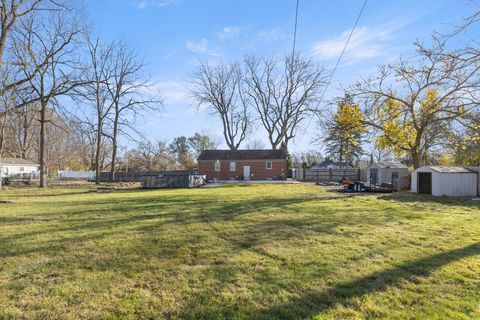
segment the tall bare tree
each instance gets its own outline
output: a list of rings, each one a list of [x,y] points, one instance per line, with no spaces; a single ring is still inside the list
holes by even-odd
[[[245,139],[250,122],[250,116],[248,112],[248,108],[242,96],[242,73],[240,67],[236,64],[228,64],[222,63],[212,66],[205,62],[201,62],[200,66],[190,76],[193,87],[191,91],[192,97],[197,101],[199,105],[206,105],[211,114],[219,118],[222,122],[224,139],[228,147],[232,150],[237,150]]]
[[[93,117],[84,117],[85,122],[95,128],[96,135],[95,160],[94,164],[95,174],[95,180],[96,184],[100,184],[100,174],[102,167],[101,155],[104,146],[105,126],[113,106],[110,96],[108,82],[112,79],[114,71],[114,43],[104,44],[98,38],[94,39],[87,34],[88,61],[85,67],[86,73],[84,84],[81,88],[79,96],[86,101],[93,109]]]
[[[49,117],[49,113],[54,107],[59,105],[58,98],[67,94],[78,84],[75,69],[78,63],[75,59],[74,53],[77,46],[77,41],[80,35],[79,21],[74,17],[74,13],[66,10],[61,10],[43,13],[37,13],[26,21],[22,21],[23,31],[19,33],[15,52],[17,59],[21,62],[23,77],[30,80],[23,90],[29,93],[39,105],[39,116],[40,130],[39,137],[40,187],[47,187],[47,171],[46,136],[47,125],[56,125]]]
[[[318,111],[320,97],[326,85],[327,73],[325,69],[317,67],[312,61],[304,59],[298,56],[288,56],[282,59],[273,58],[263,59],[252,56],[245,59],[246,75],[244,80],[245,84],[246,101],[254,108],[261,123],[267,132],[269,141],[273,149],[277,149],[283,143],[288,146],[289,141],[295,137],[297,130],[304,121]]]
[[[115,176],[118,142],[118,138],[120,134],[130,137],[130,132],[138,133],[133,126],[136,118],[145,112],[155,110],[162,106],[162,102],[157,93],[150,93],[153,83],[148,79],[142,79],[145,66],[142,60],[138,58],[135,52],[124,43],[118,43],[114,45],[112,73],[110,78],[107,82],[107,86],[110,100],[112,105],[110,118],[112,122],[112,127],[111,138],[112,142],[111,165],[110,167],[111,171],[110,179],[114,182]]]
[[[66,5],[63,1],[55,0],[0,0],[0,71],[3,75],[7,73],[13,73],[9,66],[21,67],[25,67],[26,61],[19,61],[13,52],[9,47],[14,46],[15,38],[18,38],[16,33],[24,33],[29,31],[24,29],[25,25],[23,22],[30,19],[40,10],[44,12],[65,9]],[[0,95],[4,94],[8,91],[28,82],[35,76],[35,72],[28,74],[13,72],[14,75],[11,74],[7,81],[2,82],[0,86]]]

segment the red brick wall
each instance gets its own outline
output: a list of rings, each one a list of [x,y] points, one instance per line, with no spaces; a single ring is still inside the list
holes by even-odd
[[[236,179],[234,177],[243,178],[243,169],[246,165],[250,166],[251,180],[257,180],[280,179],[287,180],[287,160],[266,160],[232,161],[220,161],[220,172],[215,172],[215,161],[211,160],[200,160],[198,162],[199,174],[206,174],[209,180],[215,179],[226,180]],[[236,171],[230,171],[230,162],[236,162]],[[272,162],[272,169],[266,169],[266,162]]]

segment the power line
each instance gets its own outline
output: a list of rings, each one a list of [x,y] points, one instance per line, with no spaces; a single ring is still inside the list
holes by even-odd
[[[296,44],[297,31],[298,19],[299,1],[300,0],[297,0],[296,3],[295,24],[294,27],[293,47],[292,52],[292,60],[295,54]]]
[[[318,104],[320,105],[322,102],[326,92],[328,89],[329,85],[330,85],[334,75],[342,59],[348,45],[354,32],[367,4],[368,0],[365,0],[357,17],[353,27],[349,35],[340,55],[330,76],[328,80],[324,90],[321,96]],[[307,126],[302,134],[301,138],[298,143],[298,144],[302,142],[304,136],[310,125],[313,118],[314,118],[314,114],[310,119],[307,125]]]

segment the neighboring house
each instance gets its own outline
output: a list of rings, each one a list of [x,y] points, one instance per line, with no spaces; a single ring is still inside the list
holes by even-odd
[[[470,167],[438,166],[424,166],[413,171],[411,182],[411,191],[415,193],[426,194],[436,196],[463,197],[477,196],[479,193],[479,176],[480,168]]]
[[[310,167],[310,169],[336,169],[351,168],[345,163],[337,163],[329,159],[327,159],[323,161]]]
[[[287,158],[288,152],[284,149],[269,149],[265,150],[203,150],[198,158],[198,170],[200,174],[207,175],[208,180],[216,179],[223,180],[286,180],[288,171]]]
[[[410,187],[409,176],[409,171],[407,166],[401,163],[391,162],[377,162],[370,165],[367,170],[367,181],[372,185],[380,185],[383,183],[391,183],[399,189],[404,189]]]
[[[24,175],[30,174],[39,171],[39,165],[32,161],[24,159],[18,158],[0,158],[0,168],[1,176],[4,177],[21,174]]]

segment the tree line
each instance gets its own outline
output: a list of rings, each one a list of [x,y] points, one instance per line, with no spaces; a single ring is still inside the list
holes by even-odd
[[[311,60],[300,55],[288,55],[283,58],[263,58],[248,56],[240,62],[211,64],[204,62],[190,75],[192,86],[191,94],[199,105],[206,105],[211,113],[222,125],[225,143],[232,151],[241,148],[250,130],[262,129],[273,150],[283,144],[288,145],[312,119],[318,119],[319,130],[313,143],[323,147],[328,157],[342,164],[354,166],[362,156],[366,156],[365,145],[369,144],[373,149],[370,153],[370,158],[380,160],[394,157],[417,168],[424,164],[480,165],[480,118],[479,114],[480,88],[480,49],[476,40],[457,39],[459,35],[477,22],[479,13],[475,13],[451,34],[445,35],[434,33],[429,45],[418,42],[414,44],[414,55],[409,58],[400,58],[395,62],[378,66],[378,71],[346,88],[341,89],[342,95],[324,103],[322,99],[329,83],[330,71],[320,67]],[[336,110],[331,112],[331,104],[336,105]]]
[[[0,64],[1,78],[0,89],[1,103],[0,153],[2,157],[12,156],[38,160],[40,165],[40,187],[47,186],[47,173],[52,166],[62,167],[67,163],[95,169],[98,184],[100,171],[108,165],[113,177],[116,169],[119,136],[141,139],[142,135],[134,128],[135,120],[147,112],[157,110],[163,105],[158,92],[154,92],[142,58],[128,44],[118,41],[106,42],[96,37],[87,24],[85,14],[69,2],[53,0],[0,0]]]
[[[396,62],[386,65],[380,65],[376,74],[357,82],[346,90],[338,105],[338,109],[323,126],[328,152],[336,158],[350,163],[362,153],[361,143],[369,139],[380,153],[393,155],[416,168],[426,164],[449,165],[480,165],[480,50],[477,42],[473,41],[460,48],[448,49],[449,41],[455,40],[450,37],[434,35],[431,47],[420,43],[415,44],[415,56],[408,59],[401,58]]]
[[[475,13],[449,35],[434,34],[431,44],[415,43],[415,55],[378,67],[378,71],[342,90],[339,97],[323,101],[332,73],[301,54],[269,57],[249,56],[238,62],[212,64],[203,60],[189,75],[191,96],[199,105],[203,105],[221,123],[223,142],[232,150],[243,148],[279,148],[302,136],[312,119],[318,122],[317,136],[312,143],[322,147],[326,156],[338,162],[354,165],[362,156],[377,160],[394,157],[412,165],[416,168],[423,164],[480,165],[480,118],[479,114],[480,80],[480,49],[476,41],[457,40],[459,36],[477,22],[479,13]],[[217,148],[220,143],[215,137],[198,133],[191,137],[177,137],[170,141],[147,141],[135,125],[138,118],[150,112],[158,112],[163,106],[160,93],[155,90],[142,57],[127,43],[120,41],[103,41],[90,30],[84,13],[69,2],[53,0],[0,0],[0,132],[0,156],[38,159],[40,166],[40,187],[46,187],[48,171],[69,167],[95,170],[98,184],[101,170],[109,170],[113,179],[121,161],[141,170],[194,167],[196,158],[201,150]],[[136,148],[123,154],[118,141],[122,137],[138,142]],[[253,131],[263,132],[267,146],[260,140],[248,140]],[[300,156],[311,162],[320,159],[317,153]],[[367,145],[374,148],[368,153],[364,150]]]

